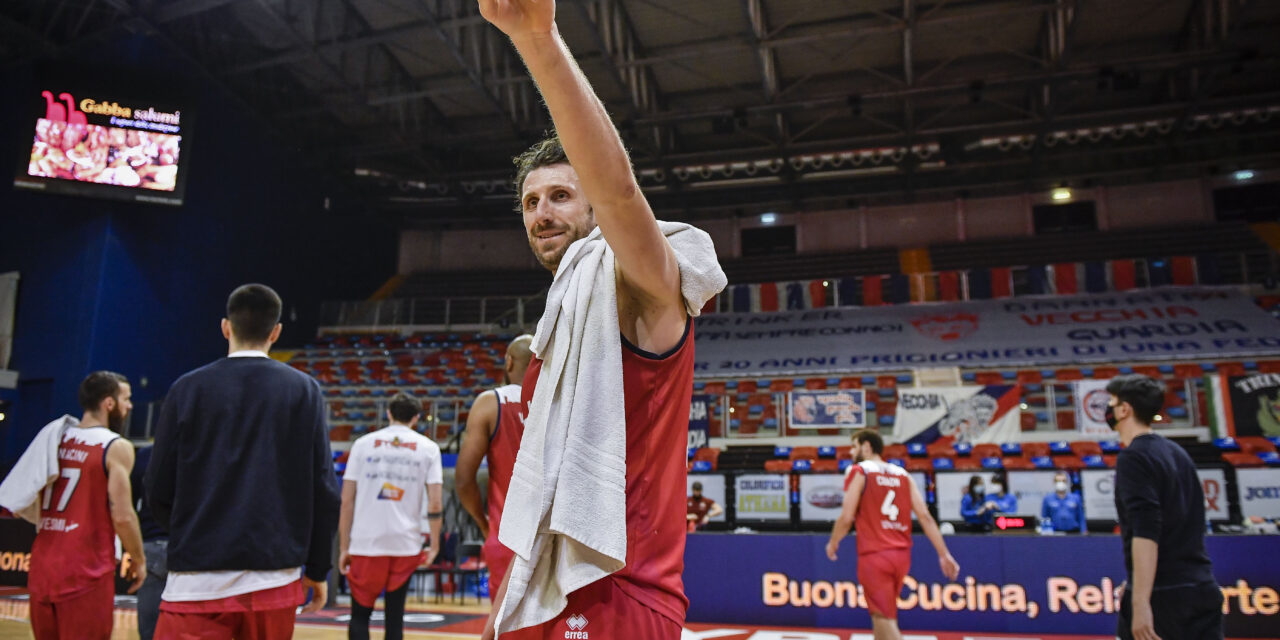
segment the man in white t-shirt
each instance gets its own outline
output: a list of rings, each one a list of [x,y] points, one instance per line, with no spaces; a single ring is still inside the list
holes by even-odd
[[[385,591],[385,640],[400,640],[403,636],[403,619],[408,580],[419,565],[432,563],[439,552],[442,509],[442,469],[440,448],[431,440],[413,430],[419,419],[420,404],[408,394],[400,393],[391,399],[388,410],[389,426],[361,437],[353,443],[344,476],[339,530],[340,542],[339,569],[346,577],[352,593],[352,613],[348,636],[353,640],[368,640],[369,621],[378,596]],[[430,547],[424,558],[422,551],[421,513],[424,499],[428,503]]]

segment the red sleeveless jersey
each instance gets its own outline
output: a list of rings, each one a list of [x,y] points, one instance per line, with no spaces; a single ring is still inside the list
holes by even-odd
[[[843,486],[847,492],[855,475],[863,475],[866,479],[855,520],[858,555],[896,549],[910,549],[912,545],[911,494],[910,477],[904,469],[889,463],[867,460],[850,467]]]
[[[105,460],[106,448],[119,437],[104,427],[84,428],[73,427],[66,430],[58,450],[60,477],[42,493],[40,524],[32,549],[28,587],[33,600],[51,602],[73,598],[93,588],[99,579],[115,570],[115,534],[109,508]]]
[[[692,323],[689,319],[681,342],[665,354],[647,353],[623,339],[622,356],[626,434],[626,508],[627,550],[625,567],[610,576],[625,594],[678,623],[684,623],[688,600],[684,593],[682,578],[686,528],[686,492],[688,415],[692,392],[694,345]],[[535,357],[526,373],[522,396],[526,407],[531,402],[542,362]]]
[[[511,384],[494,390],[498,403],[498,415],[496,427],[491,436],[488,452],[486,456],[489,476],[487,492],[489,535],[484,545],[486,562],[489,566],[495,592],[514,554],[498,541],[499,526],[505,500],[524,429],[524,422],[528,405],[522,402],[521,385]]]

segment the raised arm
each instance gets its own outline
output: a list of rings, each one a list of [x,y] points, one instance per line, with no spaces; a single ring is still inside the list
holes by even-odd
[[[568,159],[578,174],[588,201],[593,207],[597,223],[615,254],[622,280],[650,306],[664,308],[681,303],[679,271],[673,251],[658,227],[650,206],[638,186],[625,148],[606,110],[560,36],[555,23],[555,2],[551,0],[478,0],[482,15],[509,36],[528,68],[545,101]]]
[[[938,554],[941,572],[950,580],[956,580],[959,573],[959,564],[950,553],[935,520],[929,511],[923,496],[913,479],[908,476],[908,481],[910,485],[912,509],[925,534]]]
[[[146,561],[138,517],[132,503],[132,494],[130,476],[135,458],[134,448],[131,443],[123,439],[116,439],[108,448],[105,462],[108,475],[108,489],[109,507],[115,533],[119,537],[123,550],[130,556],[129,577],[131,581],[128,593],[135,593],[146,579]]]
[[[486,392],[477,397],[469,412],[465,432],[456,463],[455,478],[456,492],[460,502],[479,527],[483,537],[487,539],[489,535],[489,524],[476,478],[479,467],[483,459],[487,455],[494,427],[498,419],[499,410],[496,392]]]

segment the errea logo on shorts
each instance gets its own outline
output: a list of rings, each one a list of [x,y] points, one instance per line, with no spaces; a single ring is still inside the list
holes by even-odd
[[[588,619],[584,616],[580,614],[575,614],[566,620],[566,624],[570,630],[565,632],[565,636],[566,640],[589,640],[588,632],[583,630],[588,624]]]

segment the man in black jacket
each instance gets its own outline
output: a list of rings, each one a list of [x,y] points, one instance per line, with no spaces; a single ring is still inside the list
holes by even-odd
[[[1203,490],[1192,459],[1181,446],[1152,431],[1150,424],[1163,405],[1165,390],[1161,382],[1137,374],[1115,377],[1106,388],[1111,397],[1106,413],[1107,423],[1118,432],[1126,448],[1119,454],[1116,465],[1115,500],[1121,529],[1128,580],[1121,600],[1117,636],[1123,640],[1221,639],[1223,635],[1221,606],[1223,601],[1204,543],[1205,517]]]
[[[304,586],[314,590],[313,598],[303,613],[321,609],[327,597],[326,576],[331,567],[332,542],[338,519],[340,492],[332,464],[323,394],[316,380],[266,356],[267,351],[280,335],[281,300],[274,290],[264,285],[249,284],[237,288],[229,298],[221,329],[229,342],[229,356],[185,374],[175,382],[165,400],[156,427],[155,446],[146,476],[147,496],[156,522],[170,532],[167,578],[156,637],[287,638],[292,636],[296,607],[304,601]]]

